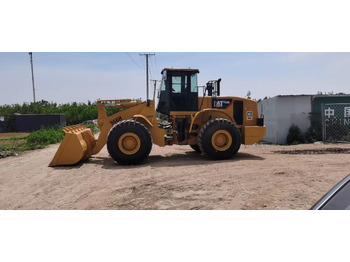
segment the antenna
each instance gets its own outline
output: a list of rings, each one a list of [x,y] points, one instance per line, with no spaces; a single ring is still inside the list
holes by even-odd
[[[30,59],[31,65],[32,81],[33,95],[34,103],[36,103],[35,92],[34,78],[33,65],[32,52],[29,52]]]

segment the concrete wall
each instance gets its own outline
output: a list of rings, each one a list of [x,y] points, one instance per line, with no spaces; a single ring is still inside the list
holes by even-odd
[[[282,96],[277,98],[277,105],[278,111],[277,109],[278,129],[278,141],[277,143],[281,144],[285,144],[289,129],[292,124],[296,125],[300,128],[302,132],[306,132],[309,127],[310,127],[311,123],[310,119],[311,107],[311,96]]]
[[[260,101],[259,104],[259,114],[263,113],[265,118],[266,134],[264,141],[278,144],[285,144],[289,129],[292,124],[297,125],[304,133],[308,129],[311,124],[310,122],[309,115],[311,112],[311,96],[307,95],[301,96],[279,96]]]
[[[277,112],[276,108],[277,102],[277,97],[273,97],[273,98],[266,99],[259,102],[258,105],[259,115],[264,115],[264,124],[266,127],[266,135],[263,140],[264,141],[273,143],[277,143],[277,117],[276,112]]]

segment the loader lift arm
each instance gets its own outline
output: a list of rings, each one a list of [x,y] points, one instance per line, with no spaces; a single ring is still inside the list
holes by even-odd
[[[66,134],[49,166],[66,165],[73,165],[94,155],[99,153],[106,144],[108,135],[113,126],[121,121],[133,118],[142,123],[148,125],[152,134],[156,132],[159,138],[154,142],[164,147],[164,142],[161,135],[159,136],[159,132],[165,132],[157,127],[157,120],[155,116],[154,103],[152,100],[149,107],[146,102],[139,101],[134,101],[130,99],[117,99],[115,100],[97,100],[98,116],[98,125],[100,132],[97,140],[90,129],[82,125],[79,125],[63,128]],[[106,107],[111,106],[119,108],[120,111],[108,117],[107,114]]]

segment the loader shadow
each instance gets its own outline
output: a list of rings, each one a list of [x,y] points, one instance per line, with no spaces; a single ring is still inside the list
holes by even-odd
[[[264,160],[265,158],[258,156],[246,153],[237,153],[232,159],[224,160],[211,160],[205,157],[199,153],[193,151],[189,151],[182,154],[160,155],[150,155],[146,160],[141,163],[137,165],[123,165],[116,162],[110,157],[100,157],[96,156],[83,163],[85,165],[99,165],[106,169],[135,169],[146,166],[150,166],[151,168],[164,167],[186,166],[201,165],[210,165],[218,163],[228,163],[244,161],[251,160]],[[70,167],[73,168],[80,168],[82,164],[78,164],[80,165]]]
[[[86,162],[80,162],[78,163],[73,165],[65,166],[49,166],[49,168],[60,170],[69,170],[82,168],[84,164],[88,163]]]

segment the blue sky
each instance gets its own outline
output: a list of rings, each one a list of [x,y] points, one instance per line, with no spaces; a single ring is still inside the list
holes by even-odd
[[[339,92],[350,93],[350,53],[287,53],[249,52],[245,53],[173,52],[155,52],[156,56],[150,58],[151,79],[160,79],[160,72],[164,67],[185,68],[196,68],[200,69],[199,80],[199,85],[204,85],[207,81],[222,78],[222,95],[245,96],[248,90],[252,92],[252,97],[256,99],[281,95],[314,94],[318,91],[327,92]],[[36,98],[59,103],[94,101],[98,99],[131,98],[146,98],[145,67],[145,58],[140,56],[138,52],[115,52],[111,53],[103,52],[90,53],[68,52],[33,52]],[[33,102],[30,62],[28,52],[2,52],[0,56],[0,105],[27,102]]]

